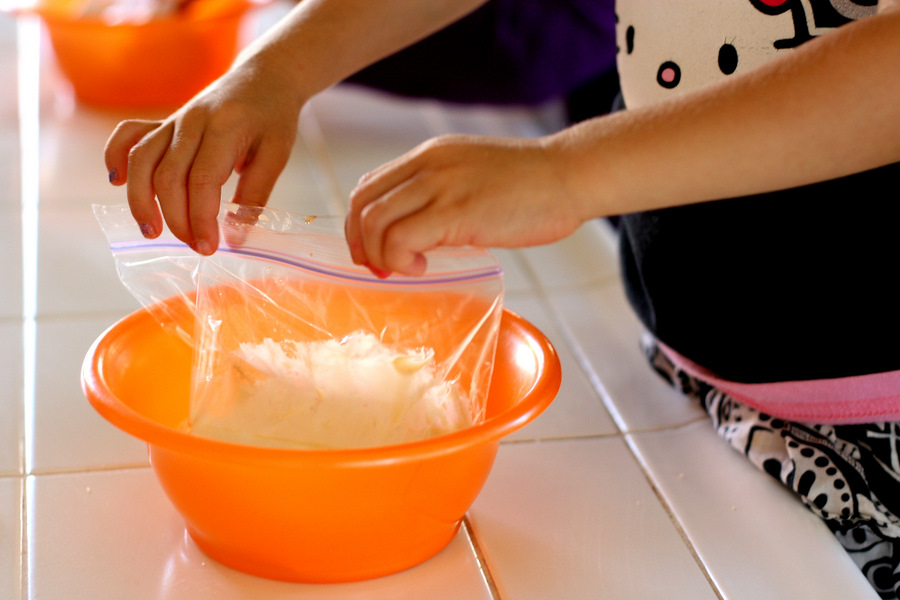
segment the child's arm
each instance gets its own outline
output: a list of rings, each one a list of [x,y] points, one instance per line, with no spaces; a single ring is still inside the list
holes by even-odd
[[[557,240],[590,218],[770,191],[820,181],[900,161],[900,1],[881,1],[876,15],[842,27],[750,72],[652,106],[594,119],[543,139],[516,141],[452,137],[433,140],[362,178],[352,195],[347,224],[348,241],[355,260],[379,270],[418,274],[425,268],[422,252],[437,245],[520,246]]]
[[[174,235],[204,254],[212,253],[218,245],[216,217],[219,208],[221,187],[234,170],[240,173],[234,202],[250,205],[264,205],[293,148],[300,109],[310,97],[356,71],[432,33],[482,4],[486,0],[392,0],[386,3],[369,0],[303,0],[279,24],[244,51],[230,71],[164,121],[123,121],[108,140],[104,158],[113,184],[127,184],[127,198],[134,217],[147,237],[154,237],[162,231],[163,217]]]

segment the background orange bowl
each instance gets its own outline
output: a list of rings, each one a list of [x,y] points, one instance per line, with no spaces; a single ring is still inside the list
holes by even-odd
[[[397,446],[341,450],[306,450],[253,447],[202,438],[178,430],[188,415],[192,349],[174,332],[176,327],[191,327],[188,314],[162,326],[144,309],[121,320],[99,337],[86,355],[82,375],[83,390],[95,409],[112,424],[148,443],[150,462],[166,494],[185,521],[188,532],[200,548],[211,557],[238,570],[273,579],[308,582],[350,581],[382,576],[414,566],[436,554],[450,542],[490,473],[501,438],[530,422],[549,405],[560,387],[560,364],[551,343],[531,324],[506,309],[503,314],[485,422],[452,434]]]
[[[108,24],[99,17],[79,17],[73,8],[84,4],[86,0],[43,0],[34,10],[44,21],[60,70],[71,83],[77,99],[88,104],[105,107],[136,108],[166,108],[179,106],[227,71],[238,53],[241,24],[245,13],[259,3],[249,0],[197,0],[175,14],[141,23]]]

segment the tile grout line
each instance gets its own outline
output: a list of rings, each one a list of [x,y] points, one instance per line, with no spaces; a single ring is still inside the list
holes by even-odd
[[[492,600],[504,600],[502,596],[484,552],[479,537],[474,528],[469,520],[468,515],[464,515],[461,525],[468,537],[479,569],[483,576],[486,585],[491,596]]]
[[[529,281],[536,291],[536,295],[543,306],[549,309],[549,316],[563,337],[569,349],[575,357],[580,369],[587,377],[603,405],[612,418],[614,425],[626,444],[633,459],[671,522],[718,600],[725,600],[707,567],[671,507],[662,495],[650,473],[632,443],[632,436],[637,433],[662,431],[684,427],[708,418],[704,415],[678,425],[659,427],[638,431],[628,430],[619,414],[612,405],[612,400],[599,377],[589,368],[590,362],[576,341],[569,328],[558,315],[549,299],[547,291],[528,261],[517,252],[514,256],[525,272]],[[589,286],[578,286],[578,290],[585,287],[595,288],[596,284]]]
[[[141,464],[128,464],[115,466],[95,467],[74,467],[70,469],[42,470],[33,471],[24,477],[25,480],[29,477],[39,477],[69,475],[104,473],[108,473],[120,471],[132,471],[152,468],[148,462]]]
[[[682,525],[675,512],[660,490],[646,465],[633,441],[633,434],[624,434],[624,440],[631,455],[650,486],[654,495],[678,533],[690,554],[706,579],[712,590],[718,600],[726,600],[705,563]]]
[[[470,541],[473,552],[491,596],[492,600],[502,600],[502,596],[483,549],[479,536],[466,515],[463,519],[462,525],[465,529]],[[434,105],[424,104],[419,109],[419,113],[425,123],[427,129],[434,135],[452,133],[452,128],[448,115]],[[521,262],[518,253],[514,253],[516,260]],[[531,273],[527,272],[528,278],[532,279]],[[533,443],[537,440],[529,440]]]
[[[141,310],[143,307],[137,304],[130,308],[110,309],[91,311],[56,312],[36,313],[34,318],[35,322],[40,322],[41,324],[64,323],[74,320],[109,319],[109,326],[133,312]]]
[[[541,301],[549,310],[551,318],[566,341],[568,348],[572,353],[582,373],[587,379],[601,403],[607,412],[618,432],[622,435],[644,431],[664,430],[683,425],[686,423],[645,428],[640,430],[629,428],[625,420],[619,411],[612,397],[606,388],[598,373],[592,367],[591,362],[567,324],[559,316],[552,303],[546,295],[545,289],[541,285],[540,290]]]
[[[617,412],[612,410],[610,406],[609,395],[599,377],[589,368],[590,364],[569,328],[560,317],[550,301],[547,291],[528,261],[522,256],[521,252],[515,251],[514,256],[535,291],[535,296],[546,312],[553,324],[562,336],[568,348],[572,353],[582,373],[586,377],[598,398],[610,417],[619,434],[624,435],[626,432],[620,417]]]
[[[27,515],[26,480],[25,476],[19,476],[19,483],[20,500],[19,504],[20,514],[19,525],[20,529],[19,533],[18,556],[18,594],[21,600],[28,600],[27,595],[28,586],[27,581],[28,574],[26,570],[26,537]]]
[[[612,433],[597,433],[548,436],[541,436],[525,438],[504,439],[500,443],[500,447],[517,445],[534,444],[589,440],[598,440],[614,438],[621,438],[625,435],[620,432],[614,432]]]
[[[609,394],[599,377],[590,367],[590,362],[575,339],[569,328],[558,315],[550,302],[545,289],[527,263],[525,267],[530,278],[536,281],[541,302],[550,308],[551,318],[565,339],[569,349],[576,358],[580,368],[590,382],[603,405],[612,418],[614,424],[632,456],[658,501],[681,538],[687,549],[709,584],[711,589],[718,600],[725,600],[704,563],[671,507],[661,494],[649,471],[637,453],[631,441],[633,434],[677,429],[707,419],[706,415],[699,416],[684,423],[674,425],[632,430],[628,429],[615,407]]]
[[[626,431],[618,430],[612,433],[597,433],[562,435],[552,435],[505,439],[500,442],[501,446],[519,444],[564,441],[571,441],[616,438],[623,438],[629,435],[676,431],[698,423],[708,421],[709,417],[704,414],[689,420],[677,423],[652,427],[633,428]]]

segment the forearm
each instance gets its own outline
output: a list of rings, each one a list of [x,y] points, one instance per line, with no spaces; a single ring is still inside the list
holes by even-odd
[[[243,52],[238,62],[252,61],[258,68],[281,71],[284,85],[291,85],[299,96],[306,99],[363,68],[425,37],[462,17],[487,0],[392,0],[388,2],[374,2],[370,0],[302,0],[290,14]]]
[[[584,123],[545,140],[546,146],[557,159],[561,180],[580,207],[583,218],[664,207],[770,191],[828,179],[900,161],[900,77],[896,76],[900,59],[900,11],[883,5],[880,14],[843,27],[788,53],[754,71],[646,108],[626,111]]]

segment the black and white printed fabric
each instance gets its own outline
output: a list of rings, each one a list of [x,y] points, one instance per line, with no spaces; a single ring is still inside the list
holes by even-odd
[[[653,368],[682,393],[697,400],[710,416],[717,433],[755,465],[793,490],[805,505],[825,522],[882,598],[900,599],[900,453],[900,423],[888,422],[853,425],[830,425],[795,423],[776,418],[744,405],[712,386],[678,369],[659,348],[651,336],[643,339],[644,350]]]

